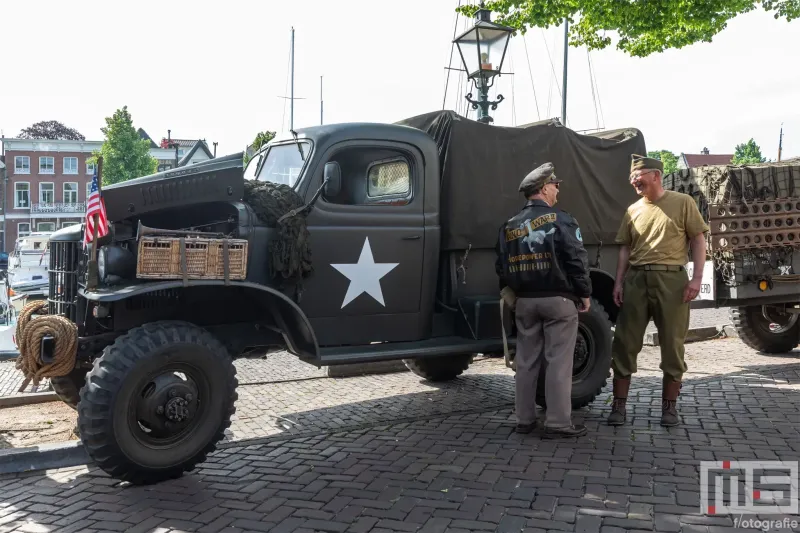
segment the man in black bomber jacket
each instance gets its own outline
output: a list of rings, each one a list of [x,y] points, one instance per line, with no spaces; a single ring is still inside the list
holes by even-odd
[[[578,223],[570,214],[555,207],[561,180],[556,178],[553,163],[546,163],[527,175],[522,181],[519,189],[528,200],[521,212],[503,224],[498,235],[496,268],[503,298],[515,311],[517,331],[516,357],[516,412],[518,420],[517,432],[528,433],[536,426],[536,388],[543,361],[547,361],[545,392],[547,410],[543,437],[578,437],[586,433],[584,425],[573,425],[571,418],[571,391],[574,349],[577,335],[578,312],[588,312],[592,290],[587,257]]]

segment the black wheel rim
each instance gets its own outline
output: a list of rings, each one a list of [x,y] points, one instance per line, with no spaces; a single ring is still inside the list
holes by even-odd
[[[761,309],[761,313],[757,321],[761,330],[765,333],[778,335],[786,333],[792,329],[798,320],[798,314],[788,313],[785,309],[774,306],[768,306],[764,305]]]
[[[590,374],[593,366],[594,355],[596,347],[596,342],[595,337],[590,328],[579,322],[574,353],[573,368],[573,379],[579,380]]]
[[[209,405],[205,399],[210,398],[210,380],[200,369],[185,363],[174,363],[151,373],[139,381],[134,389],[127,420],[128,430],[140,445],[153,449],[164,449],[173,448],[189,440],[208,414]]]

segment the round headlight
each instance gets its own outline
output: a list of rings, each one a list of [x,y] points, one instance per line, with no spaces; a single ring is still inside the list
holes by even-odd
[[[107,247],[102,247],[98,252],[98,272],[99,280],[101,281],[105,280],[106,276],[107,254]]]

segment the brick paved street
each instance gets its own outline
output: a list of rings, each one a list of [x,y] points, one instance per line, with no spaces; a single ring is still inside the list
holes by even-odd
[[[469,531],[530,532],[558,531],[616,533],[639,531],[720,533],[737,530],[730,516],[704,517],[699,510],[699,460],[800,460],[800,351],[776,356],[759,356],[734,338],[687,345],[688,373],[680,403],[685,425],[667,430],[658,426],[660,383],[657,348],[644,348],[631,396],[629,425],[617,429],[606,426],[608,391],[589,407],[574,414],[590,428],[587,436],[560,442],[513,434],[514,416],[509,403],[513,397],[513,378],[497,359],[480,361],[453,383],[434,387],[407,373],[340,379],[316,379],[277,384],[273,388],[291,386],[296,402],[270,406],[276,396],[264,397],[270,385],[245,386],[238,431],[249,423],[268,439],[227,442],[204,464],[181,479],[147,487],[126,487],[91,466],[0,477],[0,533],[15,531],[240,531],[465,532]],[[297,423],[309,432],[301,436],[280,435],[259,408]],[[744,517],[779,520],[782,516]]]

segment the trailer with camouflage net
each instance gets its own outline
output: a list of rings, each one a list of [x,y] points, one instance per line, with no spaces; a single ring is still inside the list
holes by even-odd
[[[741,340],[750,347],[766,353],[780,353],[792,351],[800,342],[800,200],[800,159],[791,161],[738,166],[734,165],[708,166],[677,171],[663,177],[664,188],[692,195],[710,229],[707,239],[707,260],[702,291],[693,304],[693,308],[716,307],[730,307],[732,322]]]

